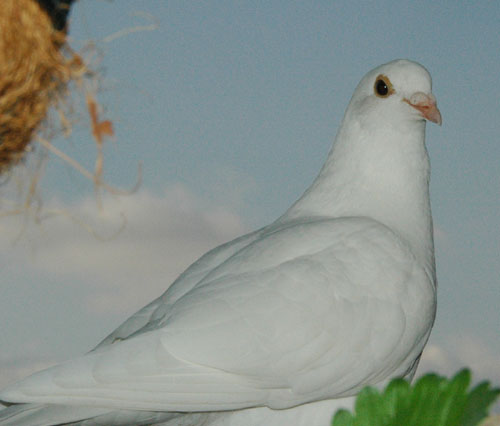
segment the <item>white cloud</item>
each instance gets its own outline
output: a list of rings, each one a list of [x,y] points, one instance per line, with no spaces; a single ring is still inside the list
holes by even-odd
[[[456,349],[456,356],[460,362],[469,366],[479,378],[490,378],[500,385],[500,356],[484,341],[479,336],[469,335],[465,335],[463,336],[455,336],[451,339],[451,343]]]
[[[500,385],[500,358],[493,347],[478,336],[474,336],[470,334],[450,335],[446,340],[438,344],[434,343],[429,343],[423,353],[419,370],[419,374],[432,371],[447,375],[451,375],[455,373],[460,369],[466,367],[471,369],[476,380],[489,380]]]
[[[57,200],[45,204],[45,211],[65,212],[44,220],[39,224],[24,225],[22,216],[0,218],[0,259],[4,282],[0,302],[0,319],[3,325],[0,340],[2,355],[0,362],[0,386],[40,367],[38,359],[43,359],[43,366],[75,355],[82,350],[89,349],[110,331],[130,314],[161,294],[182,271],[206,251],[247,231],[240,217],[229,208],[207,201],[184,186],[178,184],[169,186],[160,195],[145,191],[126,197],[104,197],[101,211],[97,208],[95,199],[91,197],[72,205],[65,205]],[[99,236],[104,237],[116,234],[110,238],[98,239],[89,231],[90,227]],[[127,225],[118,233],[124,219]],[[78,218],[79,224],[75,224],[71,217]]]
[[[421,358],[418,370],[418,375],[424,374],[428,372],[436,372],[442,374],[447,374],[453,373],[456,367],[455,362],[450,362],[450,358],[446,351],[441,347],[435,344],[429,343],[425,348]]]
[[[65,213],[43,221],[39,226],[31,226],[21,238],[20,243],[14,246],[3,241],[3,250],[9,250],[17,255],[19,262],[57,277],[67,278],[67,285],[88,285],[95,292],[94,296],[89,294],[90,303],[97,310],[120,309],[123,302],[133,301],[138,290],[146,286],[159,295],[187,266],[208,250],[245,232],[245,227],[239,217],[227,208],[205,202],[182,185],[172,185],[159,195],[144,191],[131,196],[117,198],[105,197],[101,211],[97,208],[95,199],[90,198],[69,207],[57,202],[47,205],[44,209]],[[16,227],[11,225],[10,233],[12,241]],[[92,233],[100,237],[112,236],[103,240],[95,237]],[[78,218],[78,225],[70,218]],[[119,288],[120,296],[115,295]]]

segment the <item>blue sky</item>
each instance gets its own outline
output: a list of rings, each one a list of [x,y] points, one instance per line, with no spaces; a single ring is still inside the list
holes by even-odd
[[[419,372],[432,368],[447,375],[466,365],[472,367],[478,380],[488,377],[500,384],[500,152],[499,87],[500,65],[500,3],[488,1],[459,5],[451,1],[363,1],[252,1],[121,1],[80,0],[71,13],[70,42],[77,51],[95,40],[95,55],[84,54],[101,73],[98,97],[104,109],[103,116],[113,120],[117,138],[105,144],[105,178],[112,186],[133,187],[139,160],[143,165],[143,183],[138,193],[124,197],[105,195],[100,210],[91,184],[55,157],[50,157],[39,189],[44,209],[65,212],[39,224],[21,216],[0,218],[0,266],[3,273],[0,303],[0,387],[32,371],[87,351],[125,318],[162,292],[176,275],[209,248],[273,220],[301,195],[320,169],[355,86],[369,69],[398,57],[421,62],[433,76],[433,87],[443,118],[443,126],[427,125],[427,143],[432,165],[431,194],[436,237],[439,301],[437,321]],[[92,170],[95,152],[82,108],[76,112],[81,119],[70,139],[58,138],[54,144]],[[115,32],[156,23],[156,30],[135,32],[107,41]],[[1,200],[15,196],[17,177],[0,187]],[[112,235],[126,218],[126,228],[111,239],[96,238],[82,226],[90,224],[100,237]]]

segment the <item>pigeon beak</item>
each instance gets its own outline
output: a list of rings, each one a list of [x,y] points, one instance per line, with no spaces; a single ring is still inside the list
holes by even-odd
[[[437,106],[435,97],[431,94],[426,94],[422,92],[416,92],[408,99],[406,98],[402,99],[411,106],[419,111],[422,116],[426,119],[439,125],[441,125],[442,121],[441,114]]]

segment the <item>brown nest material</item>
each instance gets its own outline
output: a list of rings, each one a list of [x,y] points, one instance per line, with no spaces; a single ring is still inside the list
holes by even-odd
[[[65,31],[55,31],[52,20],[36,0],[1,0],[0,15],[0,175],[22,159],[26,152],[30,150],[30,142],[46,116],[49,108],[58,104],[65,96],[69,82],[82,76],[86,70],[82,60],[67,47]]]

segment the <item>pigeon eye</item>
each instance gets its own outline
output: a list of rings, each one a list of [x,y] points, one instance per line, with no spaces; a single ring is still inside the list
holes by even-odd
[[[384,75],[379,75],[376,80],[374,86],[374,92],[376,96],[383,98],[385,98],[391,95],[394,91],[394,90],[390,81],[389,78]]]

